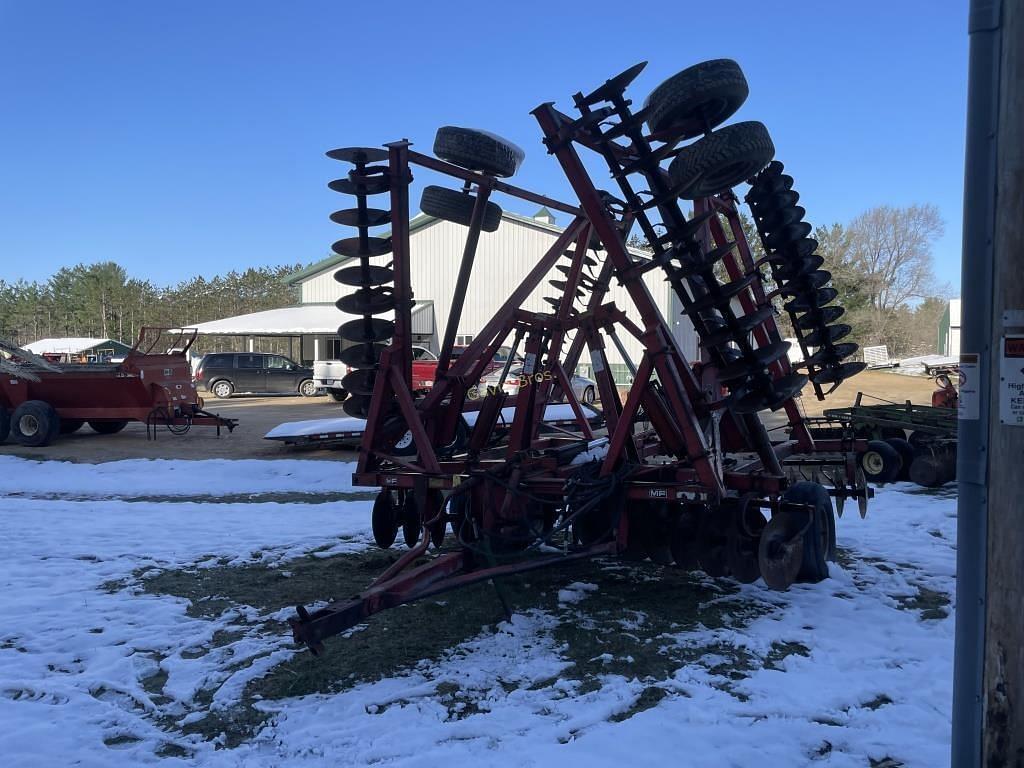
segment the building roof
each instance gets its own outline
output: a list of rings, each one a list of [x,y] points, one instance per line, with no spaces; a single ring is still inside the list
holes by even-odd
[[[24,349],[35,354],[77,354],[100,346],[113,344],[123,347],[129,346],[118,341],[109,339],[82,337],[68,337],[64,338],[50,338],[42,339],[24,346]]]
[[[358,257],[347,257],[336,254],[332,254],[326,258],[288,276],[284,281],[289,285],[296,285],[305,279],[316,275],[350,261],[355,261]],[[503,210],[502,215],[503,220],[545,231],[557,236],[564,232],[564,228],[541,220],[508,212]],[[410,220],[409,231],[411,235],[443,220],[426,214],[420,213]],[[636,256],[649,258],[650,254],[628,245],[629,252]],[[388,231],[375,236],[385,238],[390,237],[392,231]]]
[[[225,318],[191,326],[201,335],[231,335],[258,336],[323,334],[335,335],[339,326],[343,321],[353,319],[353,316],[343,314],[334,304],[306,304],[298,306],[269,310]],[[413,316],[432,305],[430,301],[415,302],[413,309]]]

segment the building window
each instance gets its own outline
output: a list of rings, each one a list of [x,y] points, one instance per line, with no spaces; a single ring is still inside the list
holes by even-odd
[[[466,346],[470,344],[474,339],[474,335],[470,334],[464,335],[457,335],[455,341],[456,345],[461,346]]]
[[[342,351],[342,340],[339,338],[332,338],[327,340],[327,347],[326,351],[327,355],[327,359],[334,360],[339,359]]]

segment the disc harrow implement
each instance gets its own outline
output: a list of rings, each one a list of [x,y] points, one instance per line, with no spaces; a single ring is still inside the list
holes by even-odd
[[[294,638],[319,653],[325,640],[388,608],[476,582],[599,555],[644,559],[777,589],[825,578],[835,550],[834,504],[855,497],[863,510],[871,493],[855,463],[863,439],[813,439],[797,401],[809,381],[819,398],[858,371],[840,306],[790,177],[774,158],[775,148],[766,126],[753,120],[730,121],[746,100],[749,84],[736,62],[723,59],[691,66],[656,87],[638,110],[627,93],[646,66],[639,63],[590,91],[574,94],[572,116],[546,103],[533,110],[545,147],[563,172],[576,201],[556,200],[508,183],[525,158],[521,150],[494,133],[450,125],[437,130],[431,155],[415,152],[406,140],[377,149],[340,149],[328,154],[355,167],[331,188],[356,198],[356,205],[330,218],[359,232],[333,245],[347,260],[335,275],[344,290],[337,307],[357,317],[341,324],[351,413],[367,419],[353,484],[379,489],[371,514],[375,541],[384,549],[393,545],[400,529],[409,549],[362,593],[311,612],[300,606],[292,623]],[[432,389],[413,391],[408,373],[411,353],[408,193],[412,165],[441,179],[423,189],[422,211],[465,227],[465,239]],[[509,295],[488,297],[494,312],[457,357],[452,354],[480,238],[500,229],[503,214],[494,195],[545,206],[571,218]],[[600,424],[578,399],[569,379],[586,354],[600,404]],[[751,180],[746,198],[767,256],[756,262],[744,230],[735,187]],[[776,295],[792,318],[806,361],[795,367],[776,321]],[[665,317],[650,287],[666,281],[684,318]],[[598,189],[580,156],[588,153],[606,166],[615,189]],[[700,340],[699,358],[688,360],[674,327],[690,323]],[[768,432],[759,414],[770,409],[786,413],[788,436]],[[569,428],[541,429],[550,407],[572,413]],[[614,379],[608,341],[631,373],[628,387]],[[367,207],[367,197],[390,193],[390,212]],[[629,298],[628,312],[613,301],[613,280]],[[634,338],[643,354],[631,360],[622,337]],[[504,386],[513,374],[519,379],[513,395]],[[389,235],[371,235],[371,229],[389,224]],[[497,387],[480,384],[495,371]],[[641,237],[642,250],[627,244]]]

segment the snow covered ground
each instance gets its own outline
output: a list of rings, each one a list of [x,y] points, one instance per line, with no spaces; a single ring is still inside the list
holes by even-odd
[[[229,714],[249,682],[289,661],[296,652],[281,624],[289,609],[270,614],[240,603],[210,614],[196,614],[185,599],[142,590],[147,575],[180,568],[192,573],[223,565],[280,564],[285,578],[289,561],[311,552],[324,558],[369,546],[369,501],[317,500],[317,495],[349,491],[350,465],[297,461],[116,462],[96,467],[2,457],[0,461],[0,748],[4,766],[207,765],[211,766],[434,765],[514,766],[581,765],[778,766],[948,765],[953,627],[955,500],[949,492],[929,495],[902,483],[880,490],[866,521],[847,511],[838,528],[842,557],[827,581],[772,594],[758,584],[728,589],[730,612],[745,604],[761,606],[754,618],[670,630],[656,636],[664,648],[692,648],[692,662],[678,665],[664,680],[642,679],[626,673],[632,658],[594,657],[610,671],[588,686],[569,673],[572,663],[555,630],[567,617],[585,627],[600,593],[586,579],[566,584],[557,594],[557,610],[525,610],[441,655],[442,659],[331,694],[258,701],[268,720],[237,746],[188,730],[211,711]],[[224,499],[194,500],[195,494],[274,494],[312,491],[307,501],[235,503]],[[637,611],[621,620],[622,633],[637,632],[652,618]],[[736,675],[722,649],[742,652],[747,667]],[[189,499],[153,501],[137,497],[176,495]],[[345,639],[335,639],[330,652],[343,654]],[[215,479],[212,492],[193,478]],[[180,491],[183,472],[193,481]]]

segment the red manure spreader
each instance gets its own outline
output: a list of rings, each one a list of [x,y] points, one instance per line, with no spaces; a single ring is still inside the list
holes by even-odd
[[[573,116],[546,102],[533,110],[546,151],[562,169],[576,202],[556,200],[507,183],[525,157],[520,149],[493,133],[451,126],[438,129],[431,155],[414,152],[409,141],[328,151],[348,172],[328,186],[352,199],[330,219],[355,230],[332,247],[348,259],[338,272],[340,311],[355,316],[340,325],[339,334],[354,345],[345,350],[345,412],[367,420],[353,483],[379,489],[371,515],[376,544],[390,548],[401,529],[410,548],[362,593],[310,611],[300,605],[291,623],[294,638],[312,649],[379,611],[475,582],[595,556],[628,556],[784,589],[794,582],[823,580],[835,555],[834,504],[855,498],[863,516],[871,492],[855,459],[867,441],[848,438],[814,440],[797,401],[806,387],[821,399],[865,366],[849,360],[858,346],[843,340],[849,333],[804,211],[764,124],[751,121],[722,125],[744,104],[749,85],[734,60],[714,60],[688,68],[659,85],[639,107],[625,93],[645,65],[634,66],[590,92],[573,95]],[[413,389],[408,189],[415,169],[451,183],[424,188],[421,211],[468,227],[432,389]],[[492,302],[496,311],[460,356],[452,356],[479,238],[501,224],[497,193],[571,216],[571,221],[510,295],[472,298]],[[701,341],[701,360],[688,361],[643,279],[651,272],[669,283]],[[605,423],[594,428],[574,394],[569,378],[587,352]],[[497,385],[488,389],[470,427],[463,416],[470,393],[502,347],[511,347]],[[633,374],[627,394],[619,394],[606,353],[606,342],[612,342]],[[775,319],[778,311],[789,315],[805,360],[792,365]],[[576,417],[570,428],[544,429],[541,416],[551,402],[564,402]],[[737,186],[741,185],[764,254],[756,259],[741,223]],[[784,411],[789,433],[768,432],[759,414]],[[611,190],[598,189],[581,156],[609,171]],[[628,314],[608,297],[612,280],[626,289],[633,305]],[[512,395],[501,385],[521,353],[521,384]],[[526,298],[543,289],[551,311],[526,310]],[[640,341],[644,351],[637,361],[624,354],[623,333]],[[625,244],[637,233],[646,241],[650,255],[638,258]],[[388,210],[370,205],[373,200],[388,200]]]
[[[0,443],[11,435],[21,445],[32,447],[49,445],[62,434],[73,433],[87,423],[98,434],[112,434],[120,431],[131,421],[143,422],[154,431],[162,425],[175,434],[184,434],[193,424],[233,430],[238,421],[206,412],[193,384],[187,353],[198,335],[194,329],[146,328],[142,329],[138,340],[121,363],[55,364],[11,344],[0,343]]]

